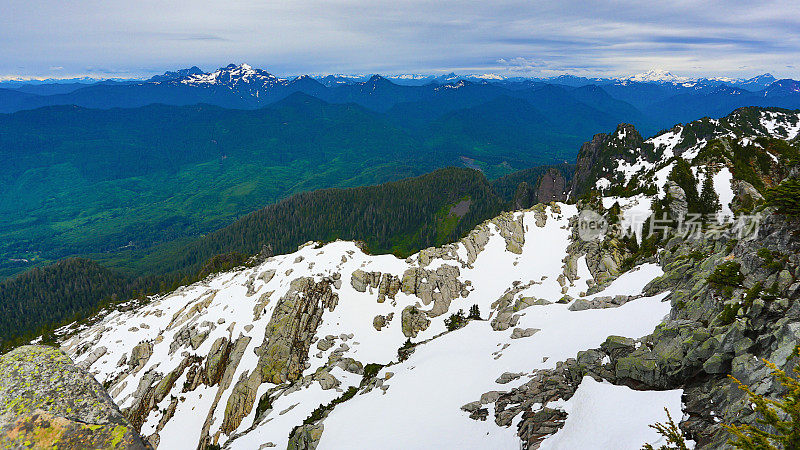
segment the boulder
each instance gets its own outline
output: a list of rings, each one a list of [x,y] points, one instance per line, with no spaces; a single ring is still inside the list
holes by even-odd
[[[42,346],[21,346],[0,357],[0,448],[99,448],[144,449],[148,447],[101,386],[89,373],[77,366],[57,348]]]
[[[523,329],[519,328],[514,328],[512,332],[511,339],[515,339],[526,338],[532,336],[539,331],[541,331],[540,329],[532,328],[527,328]]]
[[[666,191],[670,198],[671,199],[668,207],[670,215],[673,219],[677,220],[685,216],[688,212],[688,204],[685,192],[678,184],[671,180],[666,182]]]
[[[427,329],[431,322],[427,317],[425,313],[413,306],[409,306],[403,309],[401,317],[402,331],[406,337],[416,337],[419,332]]]

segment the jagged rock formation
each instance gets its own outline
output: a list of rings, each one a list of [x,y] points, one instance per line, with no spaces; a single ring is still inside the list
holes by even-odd
[[[0,448],[48,448],[81,449],[86,448],[143,449],[148,448],[99,383],[83,369],[74,364],[66,355],[56,348],[41,346],[22,346],[0,357]]]
[[[578,154],[575,174],[571,180],[570,193],[572,199],[578,199],[591,189],[595,187],[594,182],[614,172],[618,159],[633,164],[638,158],[648,160],[653,159],[653,144],[645,141],[635,128],[629,124],[620,124],[614,132],[609,134],[600,133],[593,136],[591,141],[583,144]]]
[[[558,202],[567,200],[567,192],[566,180],[560,171],[554,168],[550,168],[540,179],[536,190],[535,197],[539,203],[543,203]],[[523,207],[526,208],[532,206],[532,203]]]

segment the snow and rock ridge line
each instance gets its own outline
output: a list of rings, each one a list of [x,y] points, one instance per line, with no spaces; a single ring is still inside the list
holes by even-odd
[[[657,265],[645,265],[619,278],[618,257],[598,251],[582,252],[574,245],[576,206],[554,203],[502,215],[483,224],[459,242],[425,250],[404,260],[388,255],[366,255],[353,242],[309,243],[293,254],[276,256],[256,266],[222,273],[159,298],[134,311],[116,311],[62,343],[66,352],[108,386],[110,394],[151,443],[161,448],[181,448],[219,444],[227,448],[287,447],[290,437],[327,448],[428,446],[518,448],[521,443],[518,426],[526,411],[535,411],[543,405],[501,409],[490,403],[495,391],[514,389],[579,352],[600,345],[610,334],[637,338],[652,331],[670,309],[662,294],[645,296],[642,292],[646,284],[661,273]],[[663,418],[663,405],[657,405],[629,425],[638,431],[618,438],[632,446],[659,439],[646,424]],[[471,320],[465,327],[448,333],[444,320],[458,310],[468,310],[476,304],[484,320]],[[462,406],[485,396],[486,402],[488,420],[474,419]],[[314,417],[311,412],[352,390],[356,395]],[[680,389],[662,398],[673,408],[680,403]],[[413,345],[399,361],[397,352],[409,338]],[[600,299],[604,289],[625,300]],[[578,307],[575,299],[595,294]]]
[[[241,79],[251,83],[260,81],[266,86],[273,84],[285,84],[302,77],[309,77],[328,85],[363,83],[377,74],[325,74],[278,77],[265,70],[256,68],[246,63],[228,65],[207,73],[194,66],[192,68],[169,71],[162,75],[153,76],[148,82],[169,82],[193,86],[223,85],[234,80]],[[724,86],[747,89],[751,91],[760,91],[779,81],[792,81],[790,80],[778,80],[768,73],[749,78],[715,77],[697,77],[677,76],[665,69],[652,69],[648,71],[628,76],[584,78],[585,80],[601,85],[611,83],[621,84],[636,83],[655,83],[687,88],[699,86]],[[514,75],[516,74],[488,73],[470,73],[437,75],[420,73],[406,73],[377,75],[398,84],[419,86],[430,83],[442,85],[463,81],[479,83],[492,82],[512,82],[525,80],[558,83],[566,79],[581,78],[570,75],[564,75],[545,77]]]

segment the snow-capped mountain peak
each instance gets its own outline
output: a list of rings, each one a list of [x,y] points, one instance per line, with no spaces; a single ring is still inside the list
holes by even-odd
[[[233,89],[243,85],[256,89],[270,87],[287,81],[261,69],[256,69],[246,63],[238,64],[230,64],[211,73],[204,73],[188,75],[177,80],[178,83],[191,86],[206,86],[219,85],[228,87]]]
[[[645,72],[639,73],[624,79],[628,81],[641,82],[682,82],[689,81],[689,78],[676,76],[664,69],[655,69]]]

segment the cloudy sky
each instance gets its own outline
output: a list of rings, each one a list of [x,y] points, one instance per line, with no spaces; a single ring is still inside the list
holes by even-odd
[[[490,1],[348,0],[318,1],[296,0],[270,1],[221,0],[163,1],[141,0],[0,0],[0,76],[142,76],[194,65],[208,71],[232,62],[244,62],[283,75],[307,73],[473,73],[496,72],[538,75],[568,73],[584,75],[628,75],[653,69],[666,69],[677,75],[692,76],[720,75],[749,76],[768,71],[779,77],[800,78],[800,0],[759,1],[556,1]]]

